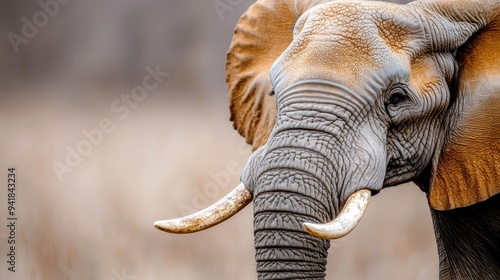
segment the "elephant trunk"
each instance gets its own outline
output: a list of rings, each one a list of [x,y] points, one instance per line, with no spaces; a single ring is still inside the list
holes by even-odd
[[[277,178],[275,180],[265,180],[274,185],[274,190],[259,192],[254,199],[254,230],[258,279],[325,279],[327,251],[330,245],[329,240],[314,237],[303,230],[303,223],[312,221],[319,223],[327,221],[331,219],[327,208],[319,204],[315,197],[308,195],[307,192],[320,182],[301,183],[297,181],[315,180],[310,175],[304,172],[298,172],[288,173],[284,170],[275,170],[264,175]],[[296,188],[286,190],[286,185],[296,185]]]
[[[254,219],[255,242],[258,279],[325,279],[326,261],[330,244],[330,240],[320,239],[312,236],[302,230],[302,223],[312,219],[296,210],[296,213],[291,213],[286,209],[267,212],[256,207],[255,220]],[[288,203],[297,205],[302,204],[303,196],[296,194],[290,194],[277,192],[259,196],[259,203],[270,203],[269,200],[275,201],[280,200],[284,203]]]
[[[360,196],[365,202],[358,205],[360,215],[354,215],[358,221],[364,210],[370,190],[380,190],[384,178],[386,161],[384,140],[380,137],[372,137],[375,125],[370,118],[362,116],[350,118],[351,113],[360,111],[368,101],[361,98],[347,98],[353,96],[347,88],[336,84],[317,80],[305,80],[292,85],[280,92],[278,98],[286,106],[277,108],[279,112],[274,129],[266,145],[253,154],[240,179],[254,196],[254,228],[257,268],[259,279],[324,279],[329,241],[310,235],[304,228],[304,224],[312,234],[317,227],[313,225],[327,223],[336,218],[351,194],[367,188]],[[337,238],[349,232],[357,222],[356,220],[341,234],[313,234],[324,238]]]
[[[271,139],[263,156],[259,159],[261,166],[266,166],[255,176],[254,187],[254,230],[258,279],[324,279],[330,241],[312,236],[303,229],[304,222],[322,223],[329,222],[338,214],[339,202],[338,188],[332,187],[339,182],[335,174],[332,161],[325,152],[331,149],[332,136],[326,133],[317,131],[301,131],[301,137],[308,138],[297,142],[298,132],[293,130],[285,130]],[[313,148],[310,143],[316,143]]]

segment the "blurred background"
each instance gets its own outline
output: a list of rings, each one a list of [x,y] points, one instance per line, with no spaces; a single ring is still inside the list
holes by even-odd
[[[210,230],[185,236],[166,234],[153,228],[153,221],[181,216],[208,206],[223,196],[238,184],[239,174],[250,154],[250,149],[232,127],[229,117],[225,80],[225,57],[237,19],[254,1],[112,0],[64,0],[18,1],[8,0],[0,2],[0,82],[0,169],[0,279],[95,279],[118,280],[168,279],[256,279],[252,227],[252,207],[248,207],[232,219]],[[368,211],[358,227],[348,237],[332,242],[327,273],[329,279],[438,279],[438,261],[431,219],[424,194],[413,183],[383,191],[371,201]],[[10,165],[17,167],[16,226],[16,273],[7,270],[8,237],[7,218],[7,169]],[[141,86],[149,75],[147,92]],[[141,100],[129,99],[133,93]]]

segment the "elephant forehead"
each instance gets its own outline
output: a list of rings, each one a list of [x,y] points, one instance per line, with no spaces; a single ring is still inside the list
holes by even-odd
[[[373,52],[382,51],[389,47],[393,52],[410,54],[419,47],[414,44],[424,39],[424,33],[420,20],[409,11],[406,7],[390,3],[378,2],[345,2],[335,1],[316,6],[304,14],[297,22],[294,29],[295,53],[306,47],[308,41],[319,41],[330,42],[332,46],[339,45],[347,49],[355,50],[360,55],[371,56]]]
[[[332,28],[355,35],[379,35],[390,40],[405,39],[408,34],[418,34],[423,31],[420,19],[409,10],[406,6],[385,2],[357,1],[353,2],[337,1],[332,1],[318,5],[309,10],[300,17],[297,22],[294,29],[294,35],[303,32],[312,31],[309,29],[314,29],[320,32],[329,32]],[[380,29],[384,29],[384,34],[374,34]],[[399,45],[399,42],[390,42],[397,45]]]
[[[414,42],[421,32],[414,16],[401,6],[389,3],[357,2],[330,2],[318,6],[310,10],[299,19],[295,27],[293,42],[283,54],[278,64],[295,74],[289,76],[290,80],[301,79],[313,77],[330,79],[354,87],[359,86],[367,78],[371,83],[374,79],[387,80],[392,75],[404,76],[411,60]]]

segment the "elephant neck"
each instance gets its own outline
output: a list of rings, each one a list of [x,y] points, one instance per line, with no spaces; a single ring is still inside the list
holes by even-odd
[[[439,253],[440,261],[440,279],[477,279],[478,276],[482,279],[500,279],[500,193],[485,201],[478,203],[472,206],[445,211],[431,210]]]

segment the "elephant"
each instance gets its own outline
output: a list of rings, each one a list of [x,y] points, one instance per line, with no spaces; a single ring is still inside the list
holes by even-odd
[[[157,221],[155,227],[167,232],[186,233],[206,229],[227,219],[253,201],[255,256],[258,279],[324,279],[330,240],[347,235],[361,219],[371,197],[386,188],[413,181],[426,195],[431,213],[439,256],[439,279],[500,279],[500,0],[418,0],[404,5],[371,1],[281,0],[257,0],[242,16],[237,24],[227,56],[226,67],[231,116],[235,128],[254,149],[240,177],[241,184],[221,200],[204,210],[182,218]]]

